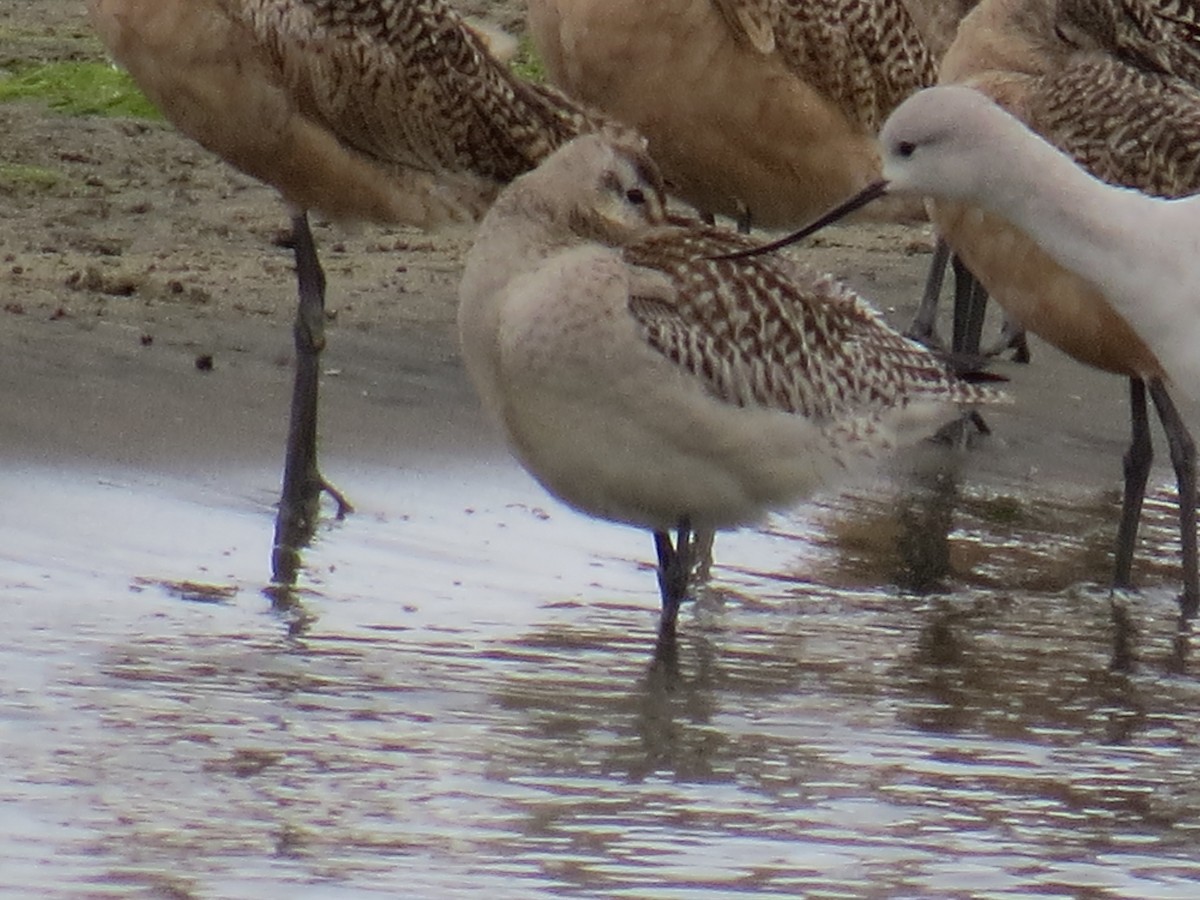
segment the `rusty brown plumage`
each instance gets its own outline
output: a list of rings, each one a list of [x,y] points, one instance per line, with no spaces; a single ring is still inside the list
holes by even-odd
[[[1156,0],[984,0],[965,20],[942,65],[941,79],[948,83],[964,83],[985,92],[1103,180],[1162,196],[1180,196],[1200,191],[1200,90],[1184,79],[1155,72],[1114,53],[1113,29],[1094,28],[1101,10],[1151,9]],[[938,202],[933,219],[952,246],[1017,322],[1086,364],[1138,378],[1162,375],[1159,363],[1094,287],[1058,269],[1025,237],[1003,223],[958,204]]]
[[[398,223],[424,228],[479,219],[502,185],[530,169],[564,143],[607,122],[555,90],[525,83],[489,52],[481,37],[443,0],[87,0],[92,21],[109,51],[177,128],[242,171],[275,187],[293,208],[293,231],[299,299],[295,328],[296,370],[282,497],[276,523],[275,578],[290,585],[298,569],[298,550],[313,534],[322,488],[338,497],[339,515],[349,507],[316,470],[318,359],[324,345],[324,280],[306,214],[312,209],[334,219]]]
[[[1200,192],[1200,88],[1198,84],[1197,6],[1194,0],[985,0],[963,21],[943,63],[941,77],[947,83],[963,83],[984,92],[1100,179],[1150,194],[1172,198]],[[1080,362],[1130,378],[1132,441],[1124,460],[1125,494],[1114,554],[1114,585],[1129,586],[1140,510],[1152,457],[1146,397],[1149,391],[1166,433],[1179,488],[1185,614],[1193,614],[1200,599],[1196,544],[1195,464],[1193,443],[1167,392],[1163,363],[1109,301],[1106,286],[1057,263],[1026,233],[997,216],[958,202],[938,202],[932,206],[932,218],[950,245],[1015,321]]]
[[[293,205],[339,218],[399,222],[425,227],[479,216],[500,185],[532,167],[564,142],[607,121],[553,89],[524,82],[491,55],[475,32],[442,0],[89,0],[93,21],[112,54],[180,130],[247,173],[276,187]]]
[[[530,0],[530,29],[552,79],[573,95],[604,110],[645,134],[674,194],[705,214],[724,214],[761,227],[780,227],[805,221],[878,176],[879,160],[873,137],[884,117],[911,92],[936,82],[936,59],[917,23],[918,18],[944,42],[946,11],[959,5],[915,0],[594,0]],[[920,205],[907,202],[877,213],[887,218],[922,216]]]

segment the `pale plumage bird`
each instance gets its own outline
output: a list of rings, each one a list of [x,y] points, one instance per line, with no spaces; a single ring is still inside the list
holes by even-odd
[[[940,83],[965,83],[985,92],[1105,180],[1162,196],[1180,196],[1200,189],[1196,174],[1194,121],[1175,95],[1180,88],[1200,87],[1200,13],[1194,0],[984,0],[962,23],[941,65]],[[1016,258],[1005,240],[993,240],[999,226],[944,204],[934,210],[933,220],[965,262],[1005,269],[1008,263],[980,257]],[[955,349],[976,350],[987,295],[967,293],[957,299]],[[1022,325],[1060,347],[1072,337],[1050,337],[1029,319],[1038,314],[1028,285],[1010,288],[1007,298],[998,298],[1012,326]],[[937,296],[930,293],[917,317],[918,329],[931,331]],[[1100,327],[1113,335],[1115,345],[1123,344],[1119,329]]]
[[[996,393],[960,381],[927,349],[895,332],[862,300],[828,277],[818,277],[781,258],[734,264],[706,258],[753,244],[737,234],[665,216],[663,182],[642,146],[589,135],[569,144],[503,192],[485,218],[467,260],[460,295],[459,327],[464,359],[486,409],[500,422],[518,459],[551,493],[587,514],[652,530],[658,552],[662,611],[659,636],[669,640],[687,587],[689,532],[728,528],[757,520],[769,509],[789,505],[898,444],[914,442],[957,413],[957,405],[996,399]]]
[[[1131,377],[1133,408],[1133,441],[1125,460],[1126,487],[1116,553],[1114,584],[1127,585],[1151,453],[1145,399],[1147,387],[1163,425],[1178,480],[1183,568],[1182,614],[1193,617],[1200,605],[1197,582],[1195,451],[1193,441],[1167,390],[1168,381],[1191,398],[1200,398],[1200,198],[1162,199],[1103,182],[975,89],[960,86],[932,88],[914,96],[894,112],[881,134],[884,179],[801,231],[769,246],[789,245],[882,193],[903,193],[936,198],[941,208],[954,203],[960,217],[991,228],[996,246],[969,257],[985,283],[1002,302],[1014,305],[1035,333],[1043,333],[1080,360]],[[1131,74],[1116,83],[1100,78],[1113,69],[1102,56],[1077,75],[1076,89],[1090,93],[1092,83],[1126,88],[1128,132],[1113,133],[1104,112],[1064,93],[1058,120],[1064,132],[1097,135],[1094,153],[1124,171],[1148,170],[1137,146],[1175,150],[1182,166],[1198,167],[1195,149],[1200,146],[1200,97],[1179,86],[1169,89],[1145,75]],[[1135,105],[1138,86],[1160,93],[1159,112],[1170,119],[1154,121],[1146,108]]]
[[[638,129],[649,140],[649,150],[663,172],[672,193],[706,215],[721,214],[764,228],[796,226],[878,176],[879,162],[874,136],[885,117],[905,96],[936,81],[936,60],[915,20],[931,31],[931,40],[944,47],[948,11],[959,4],[913,2],[913,14],[902,0],[529,0],[529,29],[552,80],[570,93]],[[920,214],[919,204],[904,203],[908,215]]]
[[[297,368],[282,496],[276,528],[275,573],[294,576],[295,550],[313,531],[324,482],[316,463],[318,356],[324,344],[324,280],[307,220],[308,209],[334,219],[406,224],[423,228],[479,218],[502,184],[532,167],[568,139],[599,126],[604,120],[550,88],[522,82],[488,53],[483,42],[443,0],[88,0],[92,20],[109,51],[177,128],[242,171],[277,188],[292,209],[299,296],[296,324]]]

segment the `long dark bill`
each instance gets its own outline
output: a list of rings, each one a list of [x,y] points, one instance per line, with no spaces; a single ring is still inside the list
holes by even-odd
[[[861,191],[832,209],[810,224],[796,232],[762,246],[710,257],[714,260],[738,260],[770,253],[797,242],[811,235],[888,193],[888,184],[887,180],[878,180],[871,183]]]

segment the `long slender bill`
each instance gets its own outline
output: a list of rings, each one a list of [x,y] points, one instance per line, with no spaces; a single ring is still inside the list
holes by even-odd
[[[772,252],[797,242],[841,219],[871,202],[887,194],[888,190],[888,182],[882,179],[871,183],[861,191],[832,209],[810,224],[796,232],[762,246],[710,257],[715,260],[732,260],[748,258]]]

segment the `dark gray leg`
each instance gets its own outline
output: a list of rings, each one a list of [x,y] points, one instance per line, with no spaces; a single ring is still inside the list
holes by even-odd
[[[987,304],[987,292],[957,255],[953,255],[945,241],[939,238],[936,244],[920,305],[904,334],[931,347],[941,347],[935,328],[936,313],[947,265],[952,262],[955,279],[955,294],[951,350],[956,353],[990,356],[997,355],[1010,348],[1014,350],[1013,361],[1029,363],[1030,355],[1024,329],[1006,319],[998,342],[984,351],[980,345]]]
[[[685,518],[678,523],[676,544],[672,545],[669,533],[662,531],[653,532],[658,559],[658,579],[662,601],[662,609],[659,628],[659,642],[673,640],[675,636],[676,622],[680,605],[687,596],[691,566],[691,532],[689,520]]]
[[[690,558],[692,571],[691,573],[692,583],[698,586],[705,584],[710,578],[713,559],[713,549],[715,538],[715,533],[712,529],[704,528],[695,530],[691,541]]]
[[[1189,618],[1195,616],[1200,606],[1200,583],[1197,566],[1195,443],[1182,420],[1161,379],[1155,378],[1148,383],[1149,391],[1165,432],[1172,462],[1177,478],[1180,521],[1183,592],[1179,599],[1183,616]]]
[[[1113,582],[1115,588],[1131,588],[1131,568],[1144,496],[1153,456],[1152,446],[1147,415],[1145,384],[1141,379],[1130,378],[1131,443],[1123,459],[1124,483],[1124,495],[1114,557],[1115,564]]]
[[[276,522],[272,577],[279,583],[293,583],[299,561],[299,549],[310,540],[315,529],[321,492],[327,491],[337,502],[339,519],[353,509],[345,498],[323,479],[317,465],[317,422],[320,354],[324,347],[324,305],[325,277],[320,265],[306,213],[299,213],[292,221],[299,298],[294,329],[296,356],[294,382],[281,496]]]
[[[983,351],[985,356],[997,356],[1009,349],[1013,350],[1012,361],[1024,364],[1029,362],[1031,358],[1025,329],[1010,319],[1005,317],[1000,335],[995,343]]]
[[[917,311],[905,332],[906,336],[926,344],[936,343],[935,334],[935,324],[937,308],[946,268],[950,258],[950,249],[943,239],[938,238],[935,247],[923,294]]]
[[[974,354],[980,353],[982,332],[987,306],[987,293],[979,282],[956,254],[951,261],[955,279],[955,295],[953,323],[952,350],[959,353]]]
[[[753,218],[750,209],[742,202],[738,200],[737,207],[737,214],[735,218],[737,231],[741,234],[748,235],[752,232]]]

